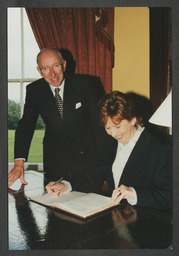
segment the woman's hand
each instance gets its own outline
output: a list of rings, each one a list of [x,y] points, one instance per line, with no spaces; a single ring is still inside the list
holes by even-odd
[[[54,185],[55,182],[51,181],[53,182],[49,182],[46,186],[46,189],[48,193],[52,195],[57,196],[62,193],[68,189],[68,185],[65,183],[61,182]]]
[[[133,190],[130,188],[124,185],[121,185],[121,186],[117,188],[114,191],[113,189],[113,193],[111,199],[114,202],[118,202],[118,203],[123,199],[130,199],[130,198],[134,199],[134,195],[135,197]]]

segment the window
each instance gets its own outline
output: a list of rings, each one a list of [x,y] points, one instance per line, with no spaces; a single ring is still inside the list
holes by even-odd
[[[23,109],[25,100],[26,86],[33,81],[39,79],[40,75],[36,69],[36,57],[39,51],[39,48],[37,44],[27,16],[26,12],[24,8],[8,8],[8,129],[9,135],[8,140],[9,150],[9,162],[14,162],[14,154],[13,156],[14,148],[14,132],[17,126],[17,122],[23,114]],[[41,141],[43,136],[44,130],[36,130],[34,136],[31,146],[28,162],[34,162],[32,163],[42,162],[42,145]]]

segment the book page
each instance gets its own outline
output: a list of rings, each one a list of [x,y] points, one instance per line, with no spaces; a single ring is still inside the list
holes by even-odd
[[[92,193],[90,194],[86,194],[79,197],[71,198],[68,199],[70,200],[60,201],[60,202],[55,204],[55,206],[63,207],[69,210],[72,210],[78,212],[82,214],[87,213],[105,206],[109,205],[110,201],[110,198],[102,196],[97,194],[92,194]]]
[[[49,194],[42,195],[38,196],[30,197],[30,199],[41,203],[46,205],[53,206],[55,205],[53,204],[67,202],[72,200],[76,198],[78,198],[84,195],[84,193],[78,192],[71,192],[69,193],[63,193],[58,196],[53,196]]]
[[[84,218],[93,214],[101,211],[116,205],[116,203],[111,202],[109,197],[106,197],[98,194],[92,193],[85,193],[73,191],[69,193],[60,194],[59,196],[53,196],[48,194],[29,198],[34,201],[38,202],[47,206],[55,207],[73,214],[80,216]]]

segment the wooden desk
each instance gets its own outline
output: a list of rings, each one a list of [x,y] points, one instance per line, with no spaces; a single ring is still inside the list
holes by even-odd
[[[9,190],[9,250],[51,249],[128,249],[139,248],[158,249],[169,248],[172,243],[172,228],[171,219],[169,215],[163,212],[157,210],[141,207],[132,207],[128,205],[120,205],[112,209],[86,220],[82,220],[78,218],[66,214],[60,211],[56,211],[44,206],[35,203],[28,200],[29,196],[41,194],[44,190],[43,179],[43,174],[32,171],[26,171],[26,178],[28,185],[22,187],[20,191]]]

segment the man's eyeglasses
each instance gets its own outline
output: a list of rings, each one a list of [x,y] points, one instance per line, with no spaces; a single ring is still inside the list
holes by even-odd
[[[49,74],[51,69],[53,69],[53,71],[59,73],[62,69],[63,63],[59,63],[57,64],[56,64],[52,67],[44,67],[40,69],[43,74],[44,75],[48,75]]]

